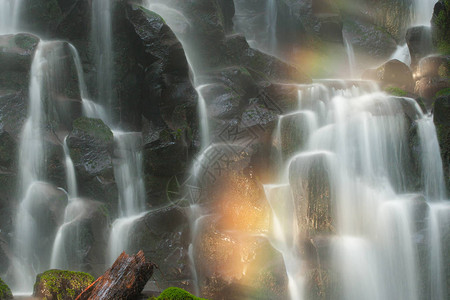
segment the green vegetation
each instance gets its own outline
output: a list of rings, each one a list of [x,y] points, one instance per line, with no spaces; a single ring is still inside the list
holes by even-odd
[[[113,142],[113,134],[111,130],[104,124],[102,120],[98,119],[93,119],[84,117],[80,117],[73,122],[73,126],[74,130],[79,130],[93,136],[106,142]]]
[[[197,297],[184,290],[180,288],[174,287],[170,287],[165,290],[157,297],[152,297],[147,300],[205,300],[207,299]]]
[[[449,95],[450,93],[450,88],[446,88],[444,89],[443,89],[437,92],[434,98],[436,99],[442,96]]]
[[[388,87],[384,90],[388,93],[394,96],[402,97],[406,97],[408,94],[407,92],[397,87]]]
[[[25,34],[19,34],[14,37],[14,41],[17,47],[24,49],[29,50],[33,49],[39,42],[39,39],[31,35]]]
[[[0,279],[0,298],[1,300],[5,299],[13,299],[13,296],[11,291],[9,287],[3,282],[1,278]]]
[[[450,0],[445,0],[441,2],[443,2],[444,8],[439,13],[433,21],[434,29],[433,35],[434,43],[440,53],[445,54],[450,54],[450,32],[448,29],[450,26]]]
[[[40,297],[44,300],[48,298],[53,299],[74,299],[86,288],[94,281],[94,277],[89,274],[81,272],[66,271],[60,270],[49,270],[41,274],[37,275],[36,282],[34,288],[34,295]]]

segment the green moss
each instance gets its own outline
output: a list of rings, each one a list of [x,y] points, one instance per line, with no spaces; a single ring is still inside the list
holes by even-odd
[[[13,299],[13,296],[11,291],[9,287],[3,282],[1,278],[0,279],[0,299]]]
[[[19,34],[14,37],[14,41],[17,47],[24,49],[30,50],[32,49],[38,44],[39,40],[35,37],[30,35],[24,34]]]
[[[205,300],[207,299],[197,297],[184,290],[180,288],[174,287],[170,287],[165,290],[156,298],[157,297],[152,297],[147,300]]]
[[[73,126],[74,130],[79,130],[91,135],[106,142],[113,142],[113,134],[111,130],[104,124],[102,120],[98,119],[93,119],[84,117],[80,117],[73,122]]]
[[[436,99],[442,96],[444,96],[450,94],[450,88],[446,88],[444,89],[443,89],[437,92],[434,98]]]
[[[401,97],[405,97],[409,94],[407,92],[397,87],[388,87],[384,90],[388,93],[395,96]]]
[[[50,270],[38,275],[34,287],[35,295],[38,290],[43,294],[37,295],[44,299],[48,297],[59,299],[73,299],[94,281],[94,277],[88,273],[59,270]]]

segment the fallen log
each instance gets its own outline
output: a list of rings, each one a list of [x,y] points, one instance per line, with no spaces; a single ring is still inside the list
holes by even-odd
[[[153,273],[154,264],[150,262],[146,261],[143,251],[141,250],[135,256],[130,256],[123,252],[106,272],[80,294],[75,300],[116,300],[121,299],[128,300],[135,299],[139,296],[148,280],[150,279]]]

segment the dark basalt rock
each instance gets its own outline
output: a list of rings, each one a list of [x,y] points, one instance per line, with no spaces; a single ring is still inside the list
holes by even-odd
[[[411,64],[413,68],[417,65],[420,59],[434,52],[434,48],[432,44],[431,35],[431,31],[430,27],[426,26],[418,26],[416,27],[412,27],[407,30],[406,37],[406,42],[408,46],[411,56]]]
[[[435,100],[434,105],[434,122],[436,127],[438,139],[441,151],[441,155],[443,162],[444,173],[444,177],[446,180],[447,191],[450,191],[450,95],[448,92],[447,94],[439,97]]]
[[[352,16],[344,19],[343,28],[344,33],[348,39],[352,44],[356,51],[367,54],[372,58],[381,59],[387,59],[396,49],[397,45],[393,37],[386,32],[386,31],[362,18],[356,18]]]
[[[159,266],[161,273],[155,273],[153,278],[161,288],[166,288],[170,286],[178,286],[189,287],[188,279],[192,276],[189,266],[188,248],[190,242],[188,220],[186,214],[181,208],[174,205],[170,205],[164,208],[156,209],[149,212],[135,222],[130,230],[129,243],[129,252],[135,252],[139,250],[143,250],[146,257],[151,257],[153,262]]]
[[[450,78],[450,55],[431,55],[420,60],[415,75],[415,79],[419,79],[423,77],[442,78]]]
[[[381,66],[377,68],[376,75],[378,81],[385,85],[390,85],[395,86],[410,92],[414,90],[414,85],[412,73],[409,67],[404,63],[395,59],[387,62]]]
[[[424,77],[417,81],[416,82],[414,92],[425,99],[425,104],[429,107],[432,105],[435,95],[440,91],[450,87],[450,80],[445,78]]]
[[[86,196],[98,200],[103,201],[111,205],[116,202],[117,196],[117,188],[114,181],[113,166],[113,135],[111,131],[101,120],[82,117],[74,121],[72,131],[67,138],[67,142],[77,175],[80,195]]]

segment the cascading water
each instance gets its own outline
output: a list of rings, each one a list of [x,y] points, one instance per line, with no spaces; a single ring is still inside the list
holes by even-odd
[[[278,185],[265,185],[266,195],[273,210],[273,217],[284,222],[275,222],[271,240],[286,243],[277,247],[283,254],[287,271],[292,263],[292,239],[286,238],[284,232],[290,232],[305,216],[324,235],[329,229],[319,221],[325,216],[335,220],[334,227],[337,235],[332,240],[334,268],[338,275],[339,285],[343,287],[341,295],[335,297],[344,299],[421,299],[419,261],[417,250],[414,213],[420,203],[416,196],[400,194],[410,190],[406,176],[410,167],[404,161],[410,161],[406,145],[408,129],[405,122],[405,110],[400,107],[409,107],[412,111],[417,124],[421,150],[421,161],[416,162],[422,166],[422,183],[428,201],[445,199],[441,165],[434,126],[428,117],[423,115],[411,99],[393,98],[378,92],[355,97],[355,91],[348,89],[341,92],[329,92],[329,99],[322,98],[326,107],[326,119],[319,118],[323,112],[303,101],[302,110],[307,108],[318,116],[319,126],[307,138],[307,147],[296,147],[302,150],[287,163],[285,174]],[[443,252],[439,241],[443,238],[436,231],[436,221],[431,208],[429,231],[431,238],[429,250],[433,253],[429,267],[434,278],[424,284],[435,287],[441,293],[442,272],[437,261]],[[291,289],[291,299],[301,299],[297,288]],[[447,203],[439,204],[429,203],[430,207],[448,207]],[[280,202],[285,204],[284,215],[274,205],[280,207]],[[304,215],[303,211],[313,207],[318,210]],[[301,114],[291,112],[288,116],[302,118]],[[325,194],[319,190],[313,186],[323,186]],[[285,190],[292,191],[294,201],[287,192],[279,192]],[[444,299],[440,293],[436,299]],[[289,129],[294,132],[301,127]],[[298,265],[302,258],[297,256]]]
[[[92,30],[92,44],[95,50],[95,59],[97,71],[97,85],[98,93],[97,98],[104,105],[106,109],[110,110],[112,106],[113,96],[112,79],[113,81],[113,69],[112,62],[113,64],[112,45],[112,3],[108,0],[94,0],[92,3],[92,16],[91,20]]]
[[[117,152],[114,164],[114,172],[119,192],[119,218],[113,223],[109,243],[109,261],[112,263],[122,251],[127,250],[129,243],[128,238],[128,233],[135,221],[145,215],[143,212],[145,207],[145,191],[142,167],[142,139],[140,133],[128,132],[127,133],[114,131],[114,136]]]
[[[22,4],[22,0],[0,0],[0,34],[4,34],[15,33],[18,28],[18,23],[20,11],[20,8]]]
[[[433,12],[434,5],[438,1],[434,0],[414,0],[413,3],[413,9],[412,24],[417,25],[422,25],[429,26]]]
[[[252,47],[273,55],[277,55],[278,48],[277,35],[277,27],[278,9],[276,0],[267,0],[261,1],[256,4],[245,0],[234,0],[235,10],[236,8],[236,14],[234,18],[235,26],[235,30],[244,34],[247,40]]]
[[[348,58],[349,66],[349,70],[350,78],[354,78],[355,77],[356,63],[355,54],[353,48],[353,46],[349,39],[344,35],[344,43],[345,45]]]
[[[29,100],[28,117],[22,132],[19,156],[20,184],[20,191],[22,191],[22,199],[17,216],[15,250],[24,268],[15,268],[15,284],[14,289],[21,291],[26,291],[33,284],[33,274],[43,268],[35,260],[34,248],[40,235],[45,235],[41,232],[36,232],[38,221],[30,214],[33,210],[34,195],[41,185],[41,183],[45,178],[44,164],[43,123],[43,101],[45,80],[53,80],[56,74],[49,74],[53,60],[57,55],[49,55],[48,50],[55,46],[53,42],[41,42],[38,44],[31,68],[29,92]],[[33,269],[34,271],[27,270],[28,268]]]

